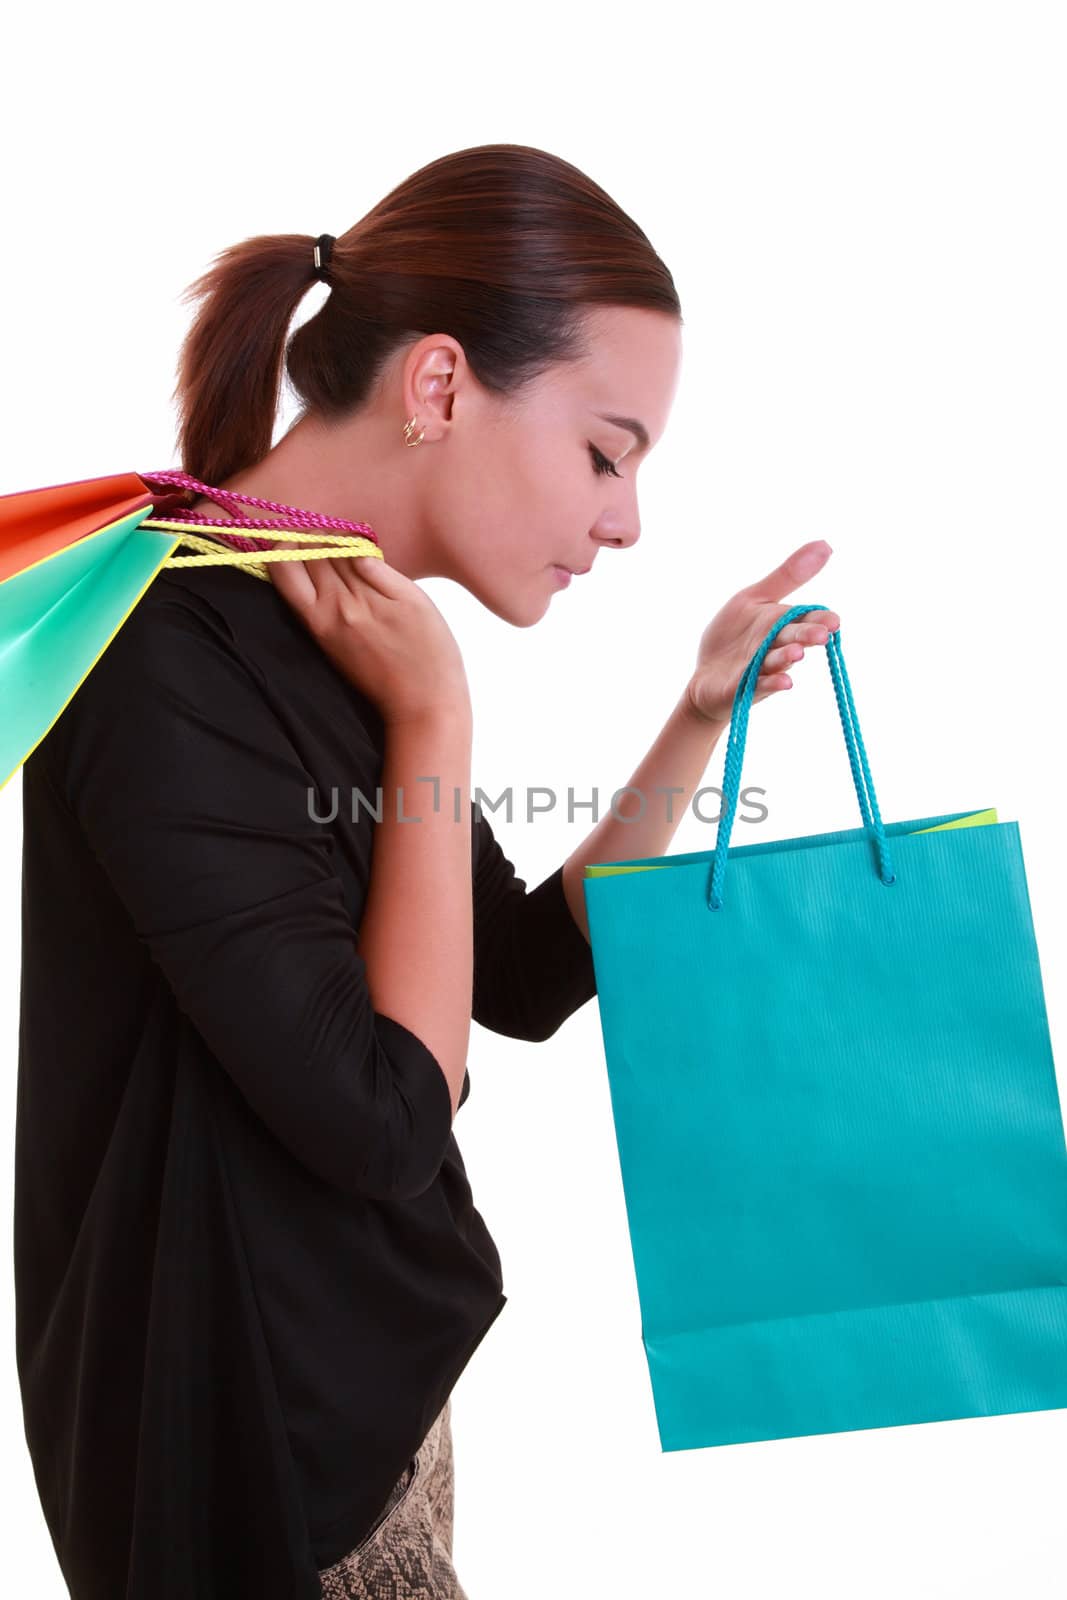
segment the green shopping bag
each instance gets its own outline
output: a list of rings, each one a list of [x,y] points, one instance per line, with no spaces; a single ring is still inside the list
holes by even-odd
[[[1018,825],[987,809],[882,824],[837,631],[825,646],[863,823],[854,829],[731,847],[750,704],[763,657],[783,625],[817,607],[800,605],[781,616],[749,663],[733,701],[716,850],[588,866],[584,884],[605,1053],[647,1358],[662,1449],[669,1450],[1067,1406],[1067,1152]]]

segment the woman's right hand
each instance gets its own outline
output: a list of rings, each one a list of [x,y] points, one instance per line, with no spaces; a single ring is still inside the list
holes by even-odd
[[[459,647],[442,614],[423,590],[380,557],[352,556],[265,564],[270,579],[341,673],[376,704],[389,725],[458,711],[470,716],[469,686]]]

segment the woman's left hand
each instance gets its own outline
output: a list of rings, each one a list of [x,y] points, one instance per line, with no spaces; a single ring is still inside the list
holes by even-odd
[[[781,598],[808,581],[823,568],[832,552],[826,541],[816,540],[801,546],[767,576],[739,591],[723,605],[705,628],[699,644],[697,666],[687,688],[688,703],[695,715],[708,722],[730,724],[734,697],[742,675],[772,626],[792,606],[780,604]],[[785,668],[803,657],[806,647],[825,645],[830,633],[840,627],[840,617],[831,610],[815,609],[806,617],[797,619],[783,628],[762,662],[753,697],[753,704],[780,690],[792,687],[792,680]]]

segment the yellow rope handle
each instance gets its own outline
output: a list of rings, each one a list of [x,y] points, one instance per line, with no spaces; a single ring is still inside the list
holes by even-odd
[[[378,545],[366,537],[321,530],[310,532],[279,528],[279,535],[287,540],[310,544],[315,547],[307,550],[278,550],[242,551],[227,549],[202,535],[203,525],[163,518],[148,518],[139,525],[145,528],[184,532],[179,544],[198,549],[201,554],[184,556],[172,552],[161,565],[181,567],[215,565],[232,565],[264,581],[270,581],[264,567],[266,563],[297,560],[303,561],[348,555],[384,558],[384,554]],[[265,530],[257,531],[254,537],[269,537]]]

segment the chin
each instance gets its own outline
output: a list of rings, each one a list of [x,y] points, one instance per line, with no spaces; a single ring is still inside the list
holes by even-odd
[[[489,593],[479,589],[471,589],[475,596],[486,608],[503,621],[517,628],[528,628],[541,621],[549,610],[551,595],[538,595],[535,589],[530,588],[523,592],[515,592],[510,595],[498,593]]]

